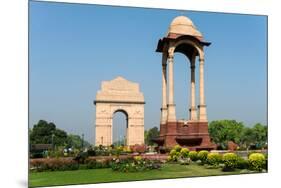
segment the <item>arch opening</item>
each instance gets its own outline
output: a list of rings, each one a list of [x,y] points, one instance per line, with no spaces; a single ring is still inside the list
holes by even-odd
[[[112,144],[116,146],[125,145],[127,144],[128,123],[128,113],[124,110],[117,110],[113,113],[112,122],[112,139],[113,143]]]
[[[176,47],[174,51],[176,54],[176,52],[184,54],[188,59],[190,63],[192,60],[193,56],[197,56],[198,54],[198,52],[196,48],[190,44],[186,43],[182,43],[177,46]]]
[[[190,98],[190,79],[191,75],[190,66],[191,64],[188,57],[185,54],[181,53],[175,53],[174,56],[174,72],[177,74],[174,74],[174,100],[176,107],[176,116],[178,120],[188,120],[189,116]]]

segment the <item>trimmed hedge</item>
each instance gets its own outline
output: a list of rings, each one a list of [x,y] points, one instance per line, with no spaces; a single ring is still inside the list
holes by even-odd
[[[47,159],[35,159],[31,160],[30,164],[31,170],[32,171],[40,172],[45,171],[60,171],[71,170],[75,170],[79,169],[79,165],[78,162],[71,159],[61,158],[51,158]]]
[[[206,150],[203,150],[199,151],[199,152],[197,156],[198,158],[203,164],[206,163],[207,157],[209,152]]]
[[[182,148],[180,151],[180,153],[181,157],[186,158],[188,157],[189,153],[189,149],[187,148]]]
[[[233,153],[225,153],[223,156],[222,161],[223,159],[224,166],[223,171],[233,171],[236,167],[237,169],[238,160],[239,156],[238,158],[237,154]]]
[[[266,160],[265,156],[261,153],[252,153],[249,157],[249,167],[251,170],[258,171],[263,171],[261,170],[265,169]]]
[[[197,161],[198,159],[198,155],[197,157],[198,153],[195,151],[190,151],[189,154],[189,158],[193,161]]]
[[[176,152],[180,152],[182,148],[181,147],[180,145],[175,145],[173,149],[177,150],[176,151]]]
[[[217,165],[222,162],[222,155],[221,155],[218,153],[208,153],[207,158],[207,163],[210,165]]]

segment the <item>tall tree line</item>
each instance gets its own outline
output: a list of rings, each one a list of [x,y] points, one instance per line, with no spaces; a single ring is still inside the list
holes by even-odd
[[[52,144],[55,146],[60,146],[77,148],[81,148],[83,143],[84,146],[88,146],[90,145],[87,141],[83,140],[82,139],[79,135],[67,134],[67,132],[63,130],[57,128],[55,124],[51,122],[48,122],[44,120],[39,120],[37,124],[34,125],[32,129],[29,129],[29,136],[30,144]]]
[[[218,121],[214,121],[210,122],[209,127],[209,133],[212,139],[219,147],[223,149],[227,149],[227,142],[232,141],[239,145],[239,147],[245,149],[249,149],[250,147],[254,147],[258,149],[262,148],[267,147],[267,143],[268,135],[267,126],[259,123],[255,124],[253,127],[249,127],[244,125],[243,122],[238,122],[235,120],[216,120]]]

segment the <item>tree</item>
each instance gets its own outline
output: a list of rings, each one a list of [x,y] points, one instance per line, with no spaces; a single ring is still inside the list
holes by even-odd
[[[226,149],[227,143],[228,141],[232,141],[239,145],[241,147],[245,147],[246,149],[250,149],[248,148],[253,145],[257,148],[261,148],[266,146],[267,144],[267,126],[263,125],[259,123],[255,124],[252,128],[248,127],[245,127],[242,122],[238,122],[234,120],[220,120],[216,121],[212,121],[209,125],[209,132],[211,137],[213,141],[224,149]]]
[[[82,141],[82,138],[78,135],[69,134],[67,140],[67,147],[73,147],[71,148],[81,149],[83,139]],[[84,147],[86,147],[90,146],[90,143],[84,140]]]
[[[240,143],[241,141],[242,130],[244,129],[244,126],[242,122],[238,122],[234,120],[219,120],[217,121],[212,121],[209,125],[209,132],[211,137],[213,141],[224,149],[226,149],[228,141],[232,141],[236,143]]]
[[[57,129],[53,132],[54,136],[54,145],[59,146],[65,146],[67,143],[67,137],[68,137],[66,132],[62,130],[58,129]]]
[[[267,126],[263,125],[259,123],[257,123],[257,125],[256,123],[252,129],[253,133],[253,137],[255,138],[255,143],[257,148],[265,147],[267,144],[267,137],[268,135],[267,130]]]
[[[250,145],[254,144],[256,140],[255,135],[254,136],[252,128],[246,127],[245,127],[242,132],[241,137],[241,138],[240,146],[242,146],[247,149],[251,146]]]
[[[154,127],[148,130],[145,130],[144,134],[145,140],[145,144],[148,145],[153,145],[154,143],[152,140],[152,138],[158,137],[159,136],[159,132],[158,127]]]
[[[39,120],[37,124],[35,124],[33,128],[30,132],[30,143],[33,144],[53,144],[57,146],[63,146],[66,144],[67,138],[67,134],[65,131],[58,129],[56,129],[56,125],[53,123],[52,122],[48,123],[47,121],[43,120]]]
[[[56,126],[52,123],[48,123],[47,121],[43,120],[39,120],[37,124],[36,123],[31,131],[30,138],[31,145],[32,144],[51,144],[52,140],[52,135],[56,129]]]

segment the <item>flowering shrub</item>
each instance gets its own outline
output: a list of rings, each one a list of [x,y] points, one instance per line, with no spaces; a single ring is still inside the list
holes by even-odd
[[[172,149],[169,154],[169,158],[170,160],[168,161],[178,161],[178,159],[180,156],[180,152],[175,149]]]
[[[138,172],[146,170],[158,169],[161,168],[160,162],[151,160],[143,159],[139,156],[137,156],[133,158],[121,159],[113,159],[111,166],[112,170],[116,171],[125,172]]]
[[[222,155],[221,155],[218,153],[208,153],[207,158],[207,163],[210,165],[217,165],[222,162]]]
[[[125,146],[123,149],[123,152],[126,153],[132,153],[132,151],[130,147],[129,146]]]
[[[34,159],[30,161],[30,166],[32,171],[40,172],[45,171],[58,171],[73,170],[77,170],[79,167],[79,163],[71,159],[61,158],[50,158],[48,159]]]
[[[187,148],[183,148],[180,150],[180,154],[183,158],[187,158],[189,153],[189,149]]]
[[[188,158],[189,153],[189,149],[187,148],[182,148],[178,145],[175,145],[170,152],[167,160],[170,161],[175,161],[173,162],[181,161],[181,163],[187,163],[186,159]]]
[[[136,161],[141,161],[142,159],[142,157],[140,156],[135,156],[134,159]]]
[[[206,150],[202,150],[198,152],[197,156],[199,160],[200,160],[202,164],[206,163],[207,157],[209,152]]]
[[[177,151],[175,152],[180,152],[182,148],[178,145],[175,145],[173,149]]]
[[[249,157],[249,167],[251,170],[260,171],[265,168],[266,160],[265,156],[261,153],[252,153]]]
[[[108,147],[100,145],[99,147],[95,147],[94,150],[95,156],[110,156],[108,155],[112,154],[113,149],[112,147]]]
[[[189,157],[192,161],[196,161],[198,159],[197,155],[199,154],[195,151],[190,151],[188,155]]]
[[[223,171],[230,171],[234,170],[237,166],[239,158],[235,153],[225,153],[223,156],[223,160],[222,158],[224,165]]]

